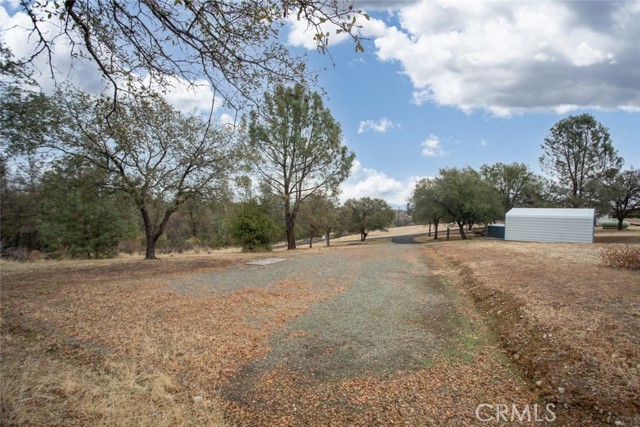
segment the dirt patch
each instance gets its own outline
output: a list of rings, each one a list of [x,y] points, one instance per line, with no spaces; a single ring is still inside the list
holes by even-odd
[[[476,241],[463,243],[444,243],[427,246],[433,257],[447,262],[450,269],[463,278],[466,287],[495,324],[494,328],[513,359],[520,365],[531,382],[539,385],[534,389],[539,396],[565,409],[559,416],[559,420],[570,425],[598,425],[621,420],[628,425],[640,425],[640,284],[638,272],[603,267],[598,260],[599,245],[522,243],[497,241]]]

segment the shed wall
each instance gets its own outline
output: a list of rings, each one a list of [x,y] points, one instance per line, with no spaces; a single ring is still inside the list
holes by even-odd
[[[560,215],[542,216],[537,214],[527,215],[526,212],[520,212],[516,215],[509,215],[511,211],[506,215],[505,221],[506,225],[505,236],[505,240],[540,242],[558,242],[593,243],[594,239],[594,216],[575,216],[575,215],[564,217]]]

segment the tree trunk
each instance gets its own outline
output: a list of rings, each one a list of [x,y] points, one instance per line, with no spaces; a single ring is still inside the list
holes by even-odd
[[[618,230],[623,230],[623,225],[624,217],[618,217]]]
[[[155,255],[156,238],[155,240],[153,234],[152,230],[150,236],[148,231],[147,233],[146,231],[146,252],[145,259],[149,260],[153,260],[157,259]]]
[[[141,203],[140,209],[143,219],[144,228],[145,232],[145,236],[146,250],[145,259],[150,260],[156,259],[155,252],[155,247],[157,239],[154,239],[155,231],[148,212],[145,205]]]
[[[290,250],[296,249],[295,228],[295,219],[292,213],[287,212],[285,215],[286,227],[287,245],[287,249]]]
[[[329,247],[330,245],[330,235],[331,229],[325,229],[326,235],[326,246]]]
[[[460,223],[460,221],[458,224],[460,232],[461,238],[462,240],[466,240],[467,239],[467,235],[465,234],[464,227],[464,223]]]
[[[313,236],[310,236],[309,241],[309,247],[311,250],[313,241]]]
[[[157,226],[153,224],[145,205],[141,203],[140,208],[143,218],[146,242],[146,252],[145,259],[152,260],[156,260],[155,251],[157,241],[163,234],[167,223],[172,214],[174,213],[177,208],[177,204],[165,210],[163,220]]]
[[[438,230],[439,222],[434,222],[434,230],[435,228],[434,240],[438,240]]]
[[[363,231],[361,231],[361,237],[360,241],[363,242],[365,241],[368,234],[367,232]]]

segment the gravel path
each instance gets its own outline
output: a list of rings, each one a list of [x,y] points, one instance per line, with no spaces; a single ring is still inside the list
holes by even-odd
[[[395,244],[388,240],[339,248],[278,254],[285,262],[264,266],[238,266],[222,270],[167,279],[171,290],[203,295],[226,295],[258,289],[262,291],[279,293],[283,283],[290,283],[288,298],[297,299],[314,292],[327,297],[317,298],[294,318],[288,318],[265,343],[267,352],[245,364],[223,383],[216,386],[227,403],[229,417],[239,426],[393,425],[433,425],[444,426],[477,425],[476,408],[483,402],[527,404],[530,397],[527,387],[502,353],[477,314],[457,288],[430,270],[426,246],[415,244]],[[261,317],[250,318],[250,327],[260,327]],[[413,239],[395,239],[400,243],[412,243]]]

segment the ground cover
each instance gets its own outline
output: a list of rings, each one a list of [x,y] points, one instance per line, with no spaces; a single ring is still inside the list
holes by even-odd
[[[441,261],[449,273],[460,278],[461,285],[477,300],[510,355],[522,369],[540,397],[559,406],[559,415],[565,423],[577,425],[605,425],[617,422],[640,426],[640,275],[637,271],[607,267],[601,263],[598,254],[604,248],[632,244],[640,251],[639,232],[600,232],[596,234],[596,242],[625,242],[621,243],[598,243],[593,245],[528,243],[480,240],[426,245],[432,257]]]

